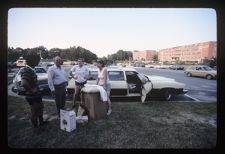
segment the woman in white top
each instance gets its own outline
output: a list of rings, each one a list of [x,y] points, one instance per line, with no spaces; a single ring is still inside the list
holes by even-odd
[[[102,87],[106,90],[108,97],[108,106],[109,106],[108,110],[107,115],[110,115],[112,111],[111,106],[111,102],[109,97],[110,95],[111,88],[111,84],[109,83],[109,79],[107,70],[104,66],[104,62],[102,60],[98,59],[96,63],[96,65],[99,69],[98,72],[97,83],[95,84],[102,86],[104,86]]]
[[[89,73],[88,69],[85,65],[84,67],[84,60],[83,58],[79,58],[78,61],[78,66],[74,66],[70,71],[70,75],[75,79],[75,90],[73,98],[73,102],[74,104],[72,108],[75,108],[76,101],[78,96],[80,95],[80,91],[84,86],[87,82],[87,77],[88,79]]]

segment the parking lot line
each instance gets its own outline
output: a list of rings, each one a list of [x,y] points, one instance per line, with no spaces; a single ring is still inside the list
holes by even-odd
[[[189,97],[189,98],[199,102],[200,100],[191,96],[187,94],[183,94],[187,97]]]

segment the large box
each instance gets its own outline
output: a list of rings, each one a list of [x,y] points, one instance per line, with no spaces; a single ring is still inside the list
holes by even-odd
[[[67,111],[60,109],[60,127],[61,129],[66,131],[69,132],[70,132],[76,129],[76,115],[74,111]]]
[[[87,87],[82,88],[81,93],[81,102],[82,106],[84,106],[88,113],[88,117],[91,120],[95,120],[100,119],[106,116],[108,109],[108,103],[106,102],[102,102],[100,98],[100,93],[96,87],[91,86],[87,86]]]

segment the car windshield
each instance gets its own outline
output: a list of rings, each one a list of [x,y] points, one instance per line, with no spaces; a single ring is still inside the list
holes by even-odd
[[[42,68],[35,68],[36,73],[46,73],[46,71]]]
[[[213,69],[207,66],[203,66],[203,68],[204,70],[209,71],[213,70]]]

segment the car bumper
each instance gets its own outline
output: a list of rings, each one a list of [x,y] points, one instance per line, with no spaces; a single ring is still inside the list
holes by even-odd
[[[189,90],[185,89],[183,90],[183,94],[186,94],[188,91]]]

